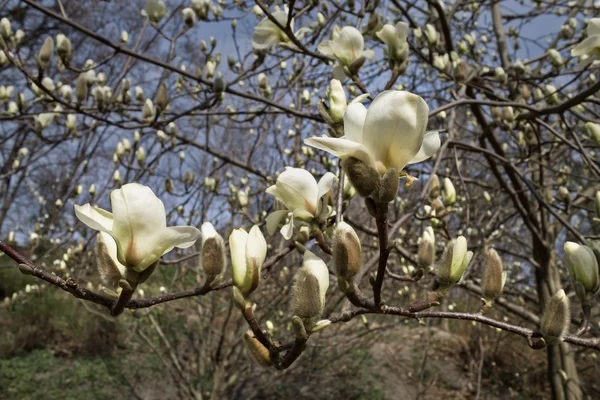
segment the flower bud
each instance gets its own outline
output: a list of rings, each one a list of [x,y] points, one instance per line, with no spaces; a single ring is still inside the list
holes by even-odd
[[[595,123],[591,122],[586,122],[584,126],[587,132],[590,137],[596,144],[600,146],[600,124]]]
[[[564,244],[565,256],[564,261],[567,267],[577,295],[578,299],[583,302],[588,301],[594,293],[598,291],[600,284],[599,270],[598,261],[593,251],[590,247],[572,242],[567,242]]]
[[[267,247],[266,241],[258,226],[254,225],[249,233],[240,228],[234,230],[229,238],[232,267],[233,282],[243,295],[247,296],[257,288],[260,280],[261,268],[266,257]]]
[[[497,296],[501,294],[506,280],[506,273],[503,269],[502,261],[498,254],[494,249],[489,249],[483,283],[483,292],[486,300],[491,303]]]
[[[162,82],[160,85],[157,92],[156,99],[157,112],[162,113],[166,108],[168,104],[169,99],[168,98],[168,91],[166,83]]]
[[[351,226],[344,222],[339,222],[334,232],[332,249],[333,255],[333,267],[335,272],[338,277],[344,279],[349,282],[359,271],[362,265],[361,250],[361,243],[355,231]]]
[[[311,252],[306,250],[304,254],[303,265],[295,275],[292,290],[292,314],[301,318],[305,321],[309,321],[309,324],[313,324],[312,320],[318,319],[321,315],[324,308],[326,292],[329,286],[329,272],[324,261]]]
[[[210,222],[206,222],[201,226],[202,242],[201,265],[207,276],[207,283],[210,284],[214,282],[220,277],[224,270],[226,261],[225,254],[225,247],[224,240],[220,234],[218,233]]]
[[[264,367],[268,367],[272,366],[269,351],[259,340],[254,337],[252,331],[247,331],[244,336],[244,340],[249,351],[253,358],[259,365]]]
[[[328,92],[329,110],[329,114],[331,118],[334,123],[343,123],[343,115],[347,107],[346,95],[340,81],[336,79],[331,79],[330,86]]]
[[[346,174],[349,180],[360,196],[366,197],[373,193],[377,187],[380,178],[377,171],[360,160],[353,157],[348,157],[342,160],[342,167]]]
[[[129,39],[129,36],[127,31],[123,30],[122,31],[120,36],[120,40],[122,44],[127,44]]]
[[[440,193],[440,183],[439,178],[437,174],[432,174],[429,181],[428,190],[428,196],[430,200],[433,200],[439,197]]]
[[[146,160],[146,156],[144,148],[140,146],[136,151],[135,154],[135,156],[139,166],[142,167],[144,166]]]
[[[38,59],[41,69],[45,69],[51,61],[54,49],[54,42],[52,37],[47,37],[38,55]]]
[[[4,38],[5,39],[9,39],[12,34],[11,23],[7,18],[2,18],[0,21],[0,37]]]
[[[563,60],[562,57],[559,52],[555,49],[550,49],[547,51],[547,55],[548,55],[553,66],[558,67],[559,67],[563,64]]]
[[[145,119],[151,119],[154,115],[154,108],[152,100],[148,99],[147,98],[142,109],[142,117]]]
[[[86,76],[84,74],[80,74],[76,85],[76,98],[78,103],[83,103],[86,101],[88,93],[88,89],[87,80]]]
[[[418,244],[418,250],[417,259],[418,263],[421,268],[427,268],[434,264],[435,260],[435,234],[432,227],[427,227],[424,231],[422,236]]]
[[[196,21],[196,15],[193,9],[188,7],[187,7],[182,10],[182,14],[184,22],[187,28],[189,28],[193,27]]]
[[[454,186],[452,182],[449,178],[445,177],[443,181],[443,185],[444,201],[445,205],[449,206],[453,205],[456,201],[456,191]]]
[[[546,305],[544,313],[542,316],[540,330],[544,339],[548,344],[553,345],[560,343],[568,328],[570,320],[570,311],[568,298],[563,289],[561,289],[552,296]]]
[[[464,236],[459,236],[459,237],[449,242],[446,247],[441,259],[437,275],[437,280],[443,285],[449,286],[457,283],[461,278],[473,255],[472,251],[467,251],[467,242]]]
[[[70,39],[63,34],[59,33],[56,38],[56,42],[57,46],[56,50],[59,57],[64,64],[68,64],[70,62],[72,55],[72,47]]]

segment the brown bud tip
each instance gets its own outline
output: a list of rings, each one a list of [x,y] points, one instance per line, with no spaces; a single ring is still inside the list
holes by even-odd
[[[551,298],[546,305],[545,311],[542,317],[540,330],[546,343],[551,344],[551,345],[560,343],[568,328],[570,320],[570,313],[569,302],[564,290],[561,289],[555,294]]]
[[[337,276],[349,281],[358,273],[362,265],[361,250],[361,246],[359,238],[353,228],[345,222],[340,222],[335,229],[333,240],[333,266]]]
[[[259,365],[265,367],[269,367],[273,365],[270,358],[269,351],[258,339],[256,339],[251,331],[247,331],[244,336],[244,340],[249,351],[253,358]]]
[[[502,261],[497,253],[494,249],[489,249],[483,283],[483,290],[486,300],[491,301],[496,297],[501,294],[505,283],[506,275],[503,269]]]
[[[430,180],[429,179],[428,190],[428,196],[430,200],[434,200],[440,196],[440,183],[439,178],[436,174],[432,174]]]

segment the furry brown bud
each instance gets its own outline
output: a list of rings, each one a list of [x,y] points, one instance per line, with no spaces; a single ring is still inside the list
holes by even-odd
[[[247,331],[244,336],[244,340],[246,344],[247,348],[255,361],[260,365],[264,367],[269,367],[273,365],[270,358],[269,351],[259,340],[254,337],[252,331]]]
[[[320,316],[323,310],[325,301],[325,295],[329,285],[329,273],[325,262],[311,252],[307,250],[304,255],[303,267],[299,269],[294,278],[292,289],[292,313],[312,325]]]
[[[418,244],[418,253],[417,260],[421,268],[427,268],[431,266],[435,261],[435,234],[432,227],[427,227],[423,233]]]
[[[51,61],[54,49],[54,42],[52,37],[47,37],[38,55],[38,59],[41,69],[45,69]]]
[[[225,268],[225,248],[224,239],[218,233],[210,222],[206,222],[201,226],[202,241],[201,265],[207,276],[207,284],[216,283],[218,281]]]
[[[351,226],[344,222],[340,222],[336,227],[333,238],[333,265],[336,275],[340,278],[350,281],[359,271],[362,265],[361,252],[361,243],[355,231]]]
[[[347,157],[342,162],[342,167],[351,183],[360,196],[367,197],[376,190],[380,178],[377,171],[360,160],[353,157]]]
[[[568,299],[563,289],[554,294],[546,305],[546,308],[541,320],[540,330],[546,343],[553,345],[560,343],[567,330],[570,320],[570,312]]]
[[[502,261],[498,254],[494,249],[489,249],[483,283],[483,292],[486,301],[491,303],[497,296],[501,294],[506,280],[506,272],[503,271]]]

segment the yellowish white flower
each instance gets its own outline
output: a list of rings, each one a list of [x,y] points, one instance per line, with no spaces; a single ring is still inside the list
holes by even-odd
[[[175,247],[182,248],[190,247],[200,236],[200,232],[197,228],[189,226],[166,227],[166,214],[163,202],[156,196],[149,187],[134,183],[124,185],[121,189],[113,190],[110,194],[113,213],[88,204],[81,206],[75,204],[75,212],[77,217],[90,228],[109,234],[117,244],[117,258],[120,263],[136,272],[141,272],[158,261],[160,257],[170,251]]]
[[[338,79],[343,80],[345,75],[344,67],[349,67],[356,61],[363,57],[368,60],[372,60],[375,54],[371,49],[364,49],[364,39],[362,33],[357,29],[351,26],[346,26],[341,29],[336,26],[333,28],[331,40],[326,40],[320,43],[318,47],[318,51],[325,55],[335,58],[340,63],[334,70],[334,76]]]
[[[320,219],[329,217],[334,210],[327,203],[326,195],[330,192],[333,183],[336,178],[332,173],[328,172],[317,182],[311,173],[304,169],[288,167],[278,177],[275,184],[266,189],[266,193],[273,195],[284,204],[287,209],[273,212],[267,218],[267,231],[272,235],[283,218],[289,217],[289,221],[285,226],[281,228],[281,233],[287,241],[292,237],[294,227],[294,220],[311,221],[314,219]]]
[[[283,30],[267,17],[266,17],[255,27],[252,42],[252,47],[256,50],[266,50],[275,45],[282,43],[287,43],[291,40]],[[276,9],[271,15],[279,24],[282,27],[286,27],[288,20],[288,13],[287,9],[281,11],[277,6]],[[297,39],[301,39],[309,30],[308,28],[302,28],[296,32],[294,32],[294,18],[290,22],[290,28]]]
[[[231,234],[229,238],[232,268],[233,282],[243,295],[246,296],[256,289],[259,283],[262,266],[266,257],[267,249],[267,243],[259,227],[255,224],[248,233],[242,228],[235,229]]]
[[[319,137],[310,138],[305,140],[306,144],[326,151],[340,158],[354,157],[383,174],[390,168],[394,168],[399,172],[408,164],[418,163],[431,157],[440,147],[440,140],[438,132],[431,132],[425,133],[428,119],[429,108],[423,99],[419,96],[408,92],[391,90],[383,92],[377,96],[368,109],[360,103],[354,103],[348,106],[343,118],[345,135],[341,138]]]
[[[590,64],[596,60],[600,60],[600,18],[593,18],[588,21],[586,32],[588,37],[571,50],[571,55],[575,57],[587,55],[589,57],[582,62],[583,66]]]
[[[407,23],[403,22],[399,22],[394,26],[390,24],[385,24],[381,30],[376,33],[377,37],[388,46],[387,53],[389,58],[400,62],[406,59],[408,51],[408,45],[407,40],[409,28]]]

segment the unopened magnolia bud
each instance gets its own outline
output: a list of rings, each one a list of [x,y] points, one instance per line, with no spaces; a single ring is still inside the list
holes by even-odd
[[[566,202],[570,201],[570,194],[567,188],[563,186],[560,186],[558,190],[558,198],[562,201]]]
[[[361,243],[355,231],[351,226],[344,222],[339,222],[334,232],[332,249],[333,255],[333,267],[335,272],[338,277],[350,282],[359,271],[362,265],[361,250]]]
[[[559,52],[555,49],[551,49],[547,51],[547,55],[548,55],[553,66],[558,67],[559,67],[563,64],[563,60],[562,57]]]
[[[595,197],[596,214],[599,219],[600,217],[600,191],[597,191]]]
[[[244,340],[249,351],[255,361],[260,365],[264,367],[268,367],[272,366],[269,351],[266,347],[262,345],[259,340],[254,337],[252,331],[247,331],[244,336]]]
[[[561,289],[552,296],[546,305],[544,313],[541,320],[540,330],[544,339],[548,344],[553,345],[560,343],[568,328],[570,320],[570,311],[568,299],[563,289]]]
[[[472,259],[473,253],[467,250],[467,242],[464,236],[459,236],[459,237],[449,242],[447,245],[440,261],[437,277],[438,282],[447,286],[455,284],[460,280],[466,268]]]
[[[243,295],[247,296],[255,290],[259,284],[262,265],[266,257],[267,247],[266,241],[258,226],[254,225],[249,233],[240,228],[234,230],[229,238],[232,268],[233,282]]]
[[[378,181],[378,188],[377,192],[372,194],[372,196],[377,202],[382,203],[388,203],[394,201],[399,187],[399,176],[398,171],[394,168],[389,168],[386,172]]]
[[[597,292],[600,286],[600,282],[598,261],[593,251],[590,247],[572,242],[567,242],[564,244],[565,256],[564,260],[567,267],[577,295],[578,299],[583,302],[589,301],[592,295]]]
[[[144,148],[140,146],[136,151],[135,154],[135,156],[139,166],[142,167],[144,166],[146,160],[146,156]]]
[[[483,291],[485,299],[490,302],[501,294],[506,280],[506,273],[503,269],[502,260],[494,249],[489,249],[483,282]]]
[[[428,196],[430,200],[436,199],[440,194],[440,183],[439,178],[437,174],[432,174],[429,181],[428,188]]]
[[[435,234],[432,227],[427,227],[424,231],[422,236],[418,244],[418,252],[417,259],[418,263],[421,268],[427,268],[434,264],[435,260]]]
[[[344,91],[343,87],[340,81],[336,79],[331,79],[330,85],[328,93],[329,109],[329,115],[334,123],[343,123],[343,115],[347,107],[346,95]]]
[[[51,61],[54,48],[54,42],[52,37],[47,37],[38,55],[39,64],[41,68],[45,69]]]
[[[154,115],[154,108],[152,100],[148,99],[147,98],[142,109],[142,117],[145,119],[151,119]]]
[[[584,126],[587,132],[590,137],[596,144],[600,146],[600,124],[595,123],[591,122],[586,122]]]
[[[120,37],[120,39],[121,43],[126,44],[128,43],[129,37],[128,32],[124,30],[122,30]]]
[[[11,23],[7,18],[2,18],[0,21],[0,37],[5,38],[3,39],[8,39],[10,38],[12,34]]]
[[[58,34],[56,38],[57,53],[63,63],[67,64],[70,62],[72,55],[72,47],[70,39],[63,34]]]
[[[318,257],[307,249],[304,255],[303,266],[297,272],[294,278],[292,289],[292,313],[305,321],[305,326],[307,321],[318,319],[323,311],[325,302],[325,295],[329,285],[329,273],[326,264]]]
[[[156,99],[157,112],[159,113],[163,112],[166,108],[168,104],[168,89],[166,83],[162,82],[160,85],[157,92]]]
[[[115,171],[113,175],[113,179],[115,183],[117,185],[121,183],[121,178],[119,170],[115,170]]]
[[[80,74],[76,85],[76,98],[78,103],[83,103],[86,101],[88,92],[87,78],[84,74]]]
[[[96,191],[96,189],[95,184],[91,184],[93,185],[90,185],[88,192],[91,196],[95,195]]]
[[[182,10],[182,14],[184,22],[187,28],[189,28],[193,27],[196,21],[196,15],[193,9],[188,7],[187,7]]]
[[[167,178],[165,180],[165,191],[168,193],[173,193],[174,191],[174,184],[172,180],[173,179]]]
[[[342,162],[342,167],[351,183],[360,196],[366,197],[373,193],[377,187],[380,177],[377,171],[360,160],[353,157],[347,157]]]
[[[449,206],[453,205],[456,201],[456,191],[454,186],[452,182],[449,178],[445,177],[443,181],[444,203],[448,206]]]
[[[202,249],[201,264],[203,269],[207,275],[207,283],[209,284],[215,281],[215,279],[221,275],[225,268],[225,264],[226,260],[225,255],[225,245],[224,240],[220,234],[218,233],[210,222],[206,222],[201,226],[202,240]]]

